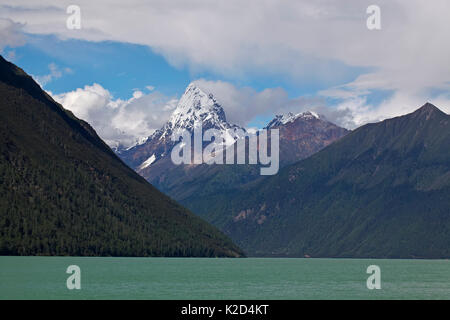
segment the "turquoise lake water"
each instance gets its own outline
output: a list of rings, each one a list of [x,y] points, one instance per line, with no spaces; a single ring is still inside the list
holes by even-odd
[[[0,299],[251,299],[450,299],[450,260],[378,260],[356,259],[289,259],[267,258],[225,259],[191,258],[119,258],[75,257],[0,257]],[[67,290],[66,281],[69,276],[66,272],[68,265],[78,265],[81,271],[81,290]],[[381,289],[369,290],[366,285],[367,278],[371,275],[366,272],[368,265],[378,265],[381,271]]]

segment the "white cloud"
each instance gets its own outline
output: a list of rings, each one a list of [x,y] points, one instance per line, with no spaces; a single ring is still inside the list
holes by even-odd
[[[25,42],[25,37],[22,32],[23,24],[17,23],[8,18],[0,18],[0,54],[5,47],[15,47],[23,45]]]
[[[344,3],[330,0],[308,1],[269,1],[249,0],[244,2],[236,0],[219,1],[199,0],[187,1],[177,0],[172,1],[160,0],[147,1],[144,5],[141,1],[95,1],[81,0],[77,2],[81,9],[83,29],[79,30],[67,30],[65,22],[68,16],[65,10],[72,1],[60,1],[42,0],[40,6],[29,0],[4,0],[3,14],[18,22],[26,23],[26,31],[31,33],[54,34],[69,38],[80,38],[88,40],[114,40],[148,45],[162,54],[175,65],[188,65],[194,69],[204,69],[233,74],[263,67],[265,72],[274,71],[288,73],[296,77],[301,70],[310,72],[321,65],[308,66],[316,58],[338,60],[353,66],[379,67],[383,70],[411,71],[412,67],[428,70],[437,77],[436,68],[444,68],[448,78],[449,68],[443,65],[449,55],[450,45],[445,40],[449,32],[448,15],[450,4],[447,0],[436,0],[429,2],[418,0],[379,0],[383,29],[379,31],[369,31],[366,26],[366,8],[372,1],[349,0]],[[433,62],[426,65],[420,62]],[[334,70],[327,70],[330,75]]]
[[[69,68],[65,68],[61,70],[55,63],[50,63],[48,66],[49,70],[49,74],[43,75],[34,76],[34,79],[39,83],[41,87],[43,87],[50,82],[63,76],[63,74],[70,74],[74,72]]]
[[[78,117],[90,123],[100,136],[107,143],[112,147],[116,147],[119,143],[125,147],[130,146],[152,134],[155,129],[159,129],[167,119],[175,107],[177,100],[169,98],[156,91],[146,95],[139,91],[134,91],[133,96],[127,100],[115,99],[108,90],[97,84],[90,85],[92,86],[87,85],[83,88],[79,88],[73,91],[57,95],[52,96],[67,109],[72,111]]]
[[[446,94],[438,95],[431,99],[425,94],[413,92],[396,91],[392,96],[375,105],[368,103],[366,98],[362,96],[344,100],[337,106],[337,110],[342,112],[336,117],[335,122],[347,128],[354,128],[367,123],[376,122],[386,119],[413,112],[427,102],[431,102],[444,112],[450,115],[450,95]]]
[[[446,113],[450,113],[450,90],[430,98],[427,94],[427,89],[414,91],[394,90],[392,95],[375,104],[369,103],[367,96],[371,94],[368,86],[362,85],[365,81],[360,81],[322,91],[318,96],[289,98],[287,92],[281,88],[275,88],[258,91],[248,87],[237,87],[229,82],[221,81],[211,81],[200,79],[194,82],[207,93],[212,93],[225,110],[228,121],[245,127],[258,116],[270,117],[276,114],[297,113],[307,111],[313,111],[325,116],[327,120],[346,128],[353,129],[366,123],[379,121],[412,112],[427,102],[433,103]],[[323,97],[330,97],[341,101],[337,104],[329,107]]]
[[[186,66],[195,71],[211,71],[230,77],[279,74],[303,83],[315,80],[326,82],[338,79],[347,71],[337,64],[369,68],[371,70],[344,86],[331,89],[321,94],[344,100],[334,112],[342,112],[342,117],[351,117],[346,120],[350,126],[389,116],[398,115],[429,100],[440,101],[442,108],[448,108],[448,100],[433,94],[437,89],[449,91],[450,71],[450,43],[447,39],[450,32],[448,17],[450,10],[450,1],[446,0],[378,0],[376,4],[381,8],[382,30],[369,31],[366,26],[366,8],[374,2],[370,0],[349,0],[345,1],[321,0],[316,1],[302,0],[296,1],[224,0],[220,1],[200,0],[185,1],[181,0],[154,0],[143,3],[137,0],[123,1],[115,0],[106,2],[82,0],[76,2],[81,7],[82,30],[70,30],[66,28],[67,15],[65,10],[71,1],[42,0],[39,5],[30,0],[2,0],[0,16],[22,24],[25,31],[34,34],[56,34],[63,38],[73,38],[94,41],[111,40],[146,45],[162,55],[175,66]],[[241,110],[244,122],[258,109],[265,110],[265,104],[277,95],[282,101],[286,100],[278,89],[269,89],[265,92],[252,93],[248,90],[236,92],[222,84],[220,89],[237,95],[236,101],[262,99],[261,105],[249,110]],[[368,103],[370,94],[378,90],[387,90],[393,93],[389,99],[373,105]],[[230,103],[230,119],[234,117],[238,107]]]
[[[299,112],[309,110],[317,110],[320,108],[323,112],[324,101],[317,98],[310,98],[302,97],[294,99],[289,98],[287,92],[281,88],[271,88],[260,91],[259,92],[249,87],[237,87],[229,82],[221,81],[211,81],[201,79],[194,81],[202,90],[208,93],[212,93],[224,109],[228,122],[245,126],[257,116],[272,116],[276,114],[281,114],[289,112]]]
[[[450,83],[444,81],[440,84],[435,86],[428,86],[420,87],[415,85],[409,86],[403,86],[392,83],[398,79],[393,75],[387,73],[385,74],[368,74],[360,76],[353,82],[337,87],[324,90],[319,93],[321,96],[342,100],[335,108],[343,113],[334,119],[338,123],[348,128],[354,128],[369,122],[375,122],[412,112],[427,102],[433,103],[444,112],[450,113]],[[389,90],[393,93],[381,101],[376,103],[368,103],[368,99],[372,93],[376,93],[376,90]],[[439,90],[446,93],[432,94],[433,90]],[[416,77],[422,76],[417,73]]]

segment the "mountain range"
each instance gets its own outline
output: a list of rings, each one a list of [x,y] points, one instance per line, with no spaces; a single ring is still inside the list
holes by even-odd
[[[242,127],[228,122],[224,111],[221,105],[211,93],[206,93],[193,82],[186,89],[171,116],[161,129],[156,131],[142,143],[126,150],[121,150],[117,153],[127,164],[148,180],[157,185],[161,174],[166,173],[168,168],[175,168],[169,164],[170,154],[175,144],[171,139],[172,134],[184,130],[193,133],[195,123],[201,120],[203,131],[214,128],[223,134],[227,148],[238,139],[243,139],[250,134]],[[335,125],[313,112],[309,111],[303,113],[278,115],[266,125],[266,129],[280,129],[280,160],[283,165],[288,164],[311,155],[327,145],[345,135],[348,131]]]
[[[230,148],[239,139],[248,139],[249,134],[244,128],[227,122],[225,113],[221,105],[213,95],[204,91],[193,82],[186,89],[171,117],[163,127],[148,138],[146,142],[118,154],[125,162],[160,190],[172,197],[208,221],[220,226],[218,222],[224,219],[223,215],[215,216],[215,205],[220,205],[225,194],[229,197],[241,187],[261,178],[259,166],[245,164],[241,165],[234,164],[228,165],[190,164],[174,165],[171,159],[170,154],[175,144],[171,139],[171,133],[182,130],[186,130],[192,133],[195,121],[202,120],[204,130],[214,128],[227,137],[240,130],[241,134],[237,139],[228,138],[226,144]],[[349,131],[326,120],[325,117],[310,111],[293,114],[278,115],[266,125],[266,129],[278,129],[280,137],[280,165],[284,166],[307,157],[347,134]]]
[[[275,176],[266,178],[248,188],[243,188],[225,201],[216,214],[231,216],[221,228],[250,255],[267,256],[389,258],[450,258],[450,148],[450,117],[428,102],[416,111],[410,114],[362,126],[308,158],[285,167]]]
[[[311,111],[295,114],[277,115],[265,128],[280,130],[280,159],[282,170],[275,176],[261,177],[257,165],[173,165],[169,159],[153,161],[143,169],[140,162],[151,156],[153,145],[162,143],[166,154],[171,151],[171,146],[161,142],[159,136],[151,137],[141,146],[131,148],[123,159],[155,186],[222,230],[250,256],[396,258],[449,258],[450,252],[450,117],[428,102],[414,113],[380,122],[365,125],[350,132],[331,123],[324,117]],[[191,99],[197,106],[211,114],[218,113],[222,123],[226,121],[223,111],[212,95],[207,95],[197,87],[194,91],[205,99]],[[187,109],[183,98],[183,104],[174,112],[179,115],[184,110],[192,110],[192,103]],[[233,126],[227,125],[217,128],[222,130]],[[186,92],[194,89],[195,85],[190,85]],[[184,119],[190,119],[189,114],[184,113]],[[133,163],[127,157],[139,160]],[[214,106],[213,110],[202,106]]]
[[[137,146],[114,153],[97,135],[93,128],[57,103],[26,73],[0,56],[0,206],[0,255],[188,256],[225,257],[255,256],[290,257],[389,258],[450,258],[450,116],[428,102],[411,114],[364,125],[351,131],[339,127],[313,111],[277,115],[265,128],[269,130],[278,129],[280,138],[280,171],[274,176],[260,176],[259,165],[173,164],[170,155],[175,145],[171,135],[184,130],[191,132],[200,120],[204,130],[212,128],[222,133],[229,148],[242,138],[248,140],[252,133],[239,126],[228,122],[223,108],[216,98],[193,83],[188,86],[177,107],[165,125]]]
[[[77,118],[70,112],[57,103],[25,72],[0,56],[0,255],[145,256],[174,256],[241,257],[243,253],[228,237],[159,191],[123,163],[86,122]]]

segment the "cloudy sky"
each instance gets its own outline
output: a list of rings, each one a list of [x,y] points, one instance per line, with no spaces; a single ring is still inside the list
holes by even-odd
[[[159,128],[169,116],[187,85],[195,80],[201,88],[214,94],[222,104],[230,121],[245,126],[261,127],[276,114],[310,109],[324,114],[331,120],[348,128],[411,112],[429,100],[448,113],[450,109],[450,28],[450,0],[399,0],[373,1],[358,0],[336,1],[232,0],[72,1],[45,1],[2,0],[0,4],[0,50],[2,55],[20,66],[29,73],[51,94],[79,117],[89,121],[104,139],[111,144],[120,141],[129,144]],[[67,28],[67,7],[74,4],[81,9],[81,29]],[[366,21],[371,14],[366,12],[368,6],[373,4],[380,8],[381,30],[368,30]]]

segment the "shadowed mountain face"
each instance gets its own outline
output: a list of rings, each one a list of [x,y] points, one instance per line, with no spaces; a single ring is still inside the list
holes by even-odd
[[[400,258],[450,258],[450,116],[428,103],[415,112],[407,115],[360,127],[311,157],[286,167],[276,176],[265,179],[240,192],[216,213],[231,215],[230,222],[222,228],[251,255],[284,256]]]
[[[242,256],[241,251],[226,236],[161,193],[123,163],[97,135],[87,123],[78,119],[51,99],[33,80],[20,69],[0,57],[0,255],[95,255],[134,256]]]

